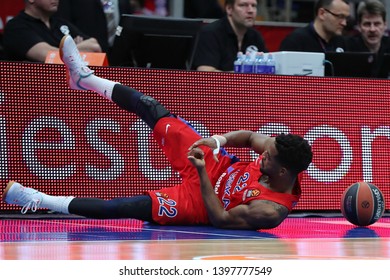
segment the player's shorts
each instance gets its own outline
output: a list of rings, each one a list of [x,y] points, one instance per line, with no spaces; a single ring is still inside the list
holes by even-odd
[[[171,116],[159,120],[153,130],[153,135],[160,147],[164,152],[175,171],[177,171],[182,179],[182,183],[178,185],[161,189],[157,191],[149,191],[147,192],[152,199],[152,217],[155,222],[161,224],[175,224],[179,225],[200,224],[209,224],[207,212],[204,206],[200,188],[200,182],[196,168],[191,164],[187,157],[188,149],[193,143],[201,138],[191,125],[182,119]],[[227,153],[223,148],[219,155],[219,162],[214,161],[212,148],[202,146],[201,148],[205,154],[206,168],[210,178],[212,185],[214,185],[222,173],[233,163],[239,161],[236,157]]]

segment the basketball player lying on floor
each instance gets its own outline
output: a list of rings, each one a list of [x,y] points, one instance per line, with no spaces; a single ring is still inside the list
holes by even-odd
[[[270,137],[249,131],[236,131],[203,139],[187,122],[173,115],[156,100],[124,85],[95,76],[82,59],[71,36],[65,36],[62,40],[60,48],[61,57],[69,73],[69,86],[74,89],[95,91],[124,109],[136,114],[146,122],[153,131],[154,137],[172,165],[173,169],[179,172],[182,179],[181,184],[156,191],[148,191],[144,195],[106,200],[94,198],[77,198],[69,196],[51,196],[13,181],[9,182],[2,199],[7,203],[22,206],[22,214],[31,208],[32,212],[42,208],[68,214],[74,214],[92,218],[110,219],[117,218],[133,218],[165,225],[192,225],[211,224],[216,227],[234,229],[265,229],[277,227],[288,215],[299,199],[301,194],[300,185],[301,172],[306,170],[312,159],[312,151],[307,141],[298,135],[286,134]],[[260,155],[254,162],[241,162],[234,156],[225,151],[222,146],[251,148]]]

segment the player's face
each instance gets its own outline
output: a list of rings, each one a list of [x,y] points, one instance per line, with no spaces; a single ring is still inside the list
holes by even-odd
[[[277,175],[282,167],[278,161],[276,157],[278,153],[278,152],[275,145],[271,145],[268,149],[263,152],[260,170],[263,174],[272,177]]]
[[[372,15],[366,14],[362,16],[362,19],[359,25],[359,28],[363,39],[365,43],[369,48],[373,48],[380,47],[381,41],[386,29],[386,23],[380,15]]]
[[[234,24],[235,25],[239,27],[244,27],[248,28],[253,26],[255,23],[256,18],[257,14],[257,1],[255,0],[236,0],[233,6],[227,5],[226,10],[227,14],[231,17]]]

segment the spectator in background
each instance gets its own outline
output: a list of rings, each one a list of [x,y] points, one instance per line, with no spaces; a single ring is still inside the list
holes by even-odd
[[[4,33],[3,42],[7,58],[13,60],[39,62],[44,62],[49,51],[58,50],[62,37],[67,34],[71,35],[75,40],[80,51],[89,52],[101,52],[101,48],[96,39],[90,37],[81,32],[78,28],[69,22],[54,16],[58,8],[58,1],[48,0],[25,0],[25,9],[12,19],[8,21],[4,29]]]
[[[225,6],[226,16],[214,22],[208,24],[202,27],[199,33],[199,40],[195,52],[193,63],[194,69],[201,71],[234,71],[234,61],[239,51],[245,53],[248,48],[254,48],[260,51],[267,52],[264,41],[260,32],[253,28],[257,12],[258,0],[225,0]]]
[[[218,19],[224,16],[224,11],[218,0],[186,0],[184,3],[184,17],[189,18],[203,18]]]
[[[386,9],[382,2],[375,0],[367,0],[359,3],[357,11],[357,26],[359,34],[347,38],[347,51],[358,52],[369,52],[377,54],[376,63],[373,70],[373,76],[376,77],[380,76],[380,70],[383,59],[382,59],[385,53],[390,53],[390,42],[389,37],[385,36],[386,26],[387,26],[386,19]]]
[[[114,41],[116,28],[119,23],[121,14],[129,14],[133,13],[129,0],[60,0],[57,15],[69,21],[79,28],[84,33],[97,39],[104,52],[109,53]]]
[[[281,42],[279,50],[282,51],[292,51],[315,52],[343,52],[345,49],[345,39],[342,37],[344,29],[347,25],[347,20],[350,15],[350,10],[348,1],[342,0],[318,0],[315,4],[314,8],[315,20],[303,28],[298,28],[291,33]]]

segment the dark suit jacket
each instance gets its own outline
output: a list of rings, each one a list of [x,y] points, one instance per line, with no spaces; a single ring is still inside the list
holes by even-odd
[[[57,15],[71,22],[86,34],[97,39],[103,51],[108,53],[109,45],[108,47],[107,25],[106,18],[102,7],[101,0],[60,0]],[[131,14],[132,12],[129,0],[118,0],[120,14]]]

